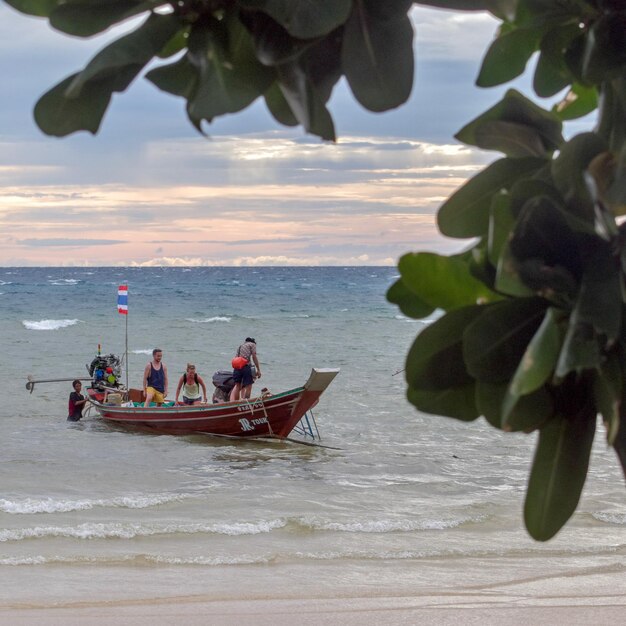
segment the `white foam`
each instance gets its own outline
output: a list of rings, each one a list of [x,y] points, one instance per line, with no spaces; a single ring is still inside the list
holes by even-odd
[[[212,557],[206,556],[186,557],[176,557],[156,556],[146,555],[146,560],[156,563],[174,565],[210,565],[208,566],[229,565],[264,564],[269,563],[272,559],[268,557],[254,557],[250,556],[232,557]]]
[[[621,525],[626,525],[626,512],[596,512],[591,515],[595,518],[600,521],[612,524]]]
[[[213,316],[215,317],[201,319],[191,318],[186,318],[186,322],[187,321],[194,323],[202,323],[225,322],[230,322],[232,318],[224,316]]]
[[[47,558],[43,556],[35,556],[31,557],[12,557],[4,558],[0,559],[0,565],[35,565],[44,564],[48,562]]]
[[[56,330],[78,324],[80,320],[76,319],[61,319],[63,320],[45,319],[47,320],[33,321],[25,320],[21,322],[25,328],[29,330]]]
[[[332,522],[327,522],[311,519],[302,519],[301,523],[316,530],[328,530],[341,532],[358,533],[374,533],[407,532],[418,530],[441,530],[458,527],[468,522],[476,522],[481,520],[477,519],[465,517],[454,519],[398,520],[374,520],[358,521],[346,523]]]
[[[182,500],[191,496],[160,494],[152,495],[139,495],[123,496],[105,499],[56,500],[52,498],[28,498],[17,500],[0,499],[0,511],[11,514],[20,514],[25,515],[32,514],[65,512],[92,509],[96,507],[107,507],[136,509],[145,508]]]
[[[135,354],[139,354],[152,355],[152,350],[150,349],[139,349],[135,350],[131,350],[131,353]]]
[[[26,539],[35,539],[51,537],[64,537],[82,539],[108,539],[112,538],[129,539],[146,536],[161,535],[190,534],[215,534],[236,536],[243,535],[252,535],[270,532],[275,529],[284,527],[286,523],[280,520],[244,523],[224,524],[202,524],[198,523],[190,524],[156,524],[150,525],[132,523],[128,524],[116,523],[86,523],[75,526],[41,526],[26,528],[0,530],[0,542],[19,541]]]
[[[51,285],[60,286],[71,286],[77,284],[82,281],[78,279],[51,279],[53,280],[49,280],[49,281]]]

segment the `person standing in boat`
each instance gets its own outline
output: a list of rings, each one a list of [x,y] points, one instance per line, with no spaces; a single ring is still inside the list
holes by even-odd
[[[183,397],[183,404],[188,405],[195,405],[203,402],[207,404],[207,391],[206,386],[202,378],[197,374],[195,365],[188,363],[185,374],[181,376],[177,387],[175,399],[177,405],[179,402],[179,395],[182,389]]]
[[[144,371],[143,384],[143,389],[146,397],[144,407],[148,407],[153,400],[158,406],[162,405],[167,395],[168,387],[168,379],[167,368],[162,361],[163,351],[159,348],[155,348],[152,353],[153,357],[152,361],[148,363]]]
[[[77,379],[72,382],[72,386],[74,391],[70,393],[68,407],[68,415],[67,420],[75,422],[78,421],[82,418],[82,412],[86,403],[88,400],[81,394],[82,386],[81,381]]]
[[[239,346],[237,350],[236,356],[233,360],[233,379],[235,383],[230,395],[230,402],[251,397],[251,392],[255,377],[260,379],[261,373],[257,353],[256,342],[254,338],[247,337],[244,343]],[[253,374],[250,362],[252,359],[256,369],[255,374]]]

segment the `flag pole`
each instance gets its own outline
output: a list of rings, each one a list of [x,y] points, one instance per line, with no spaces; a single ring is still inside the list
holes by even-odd
[[[128,314],[126,314],[125,318],[125,350],[126,372],[126,388],[128,393],[129,387],[129,372],[128,349]]]
[[[122,314],[126,317],[125,324],[125,350],[126,372],[126,389],[129,390],[129,373],[128,350],[128,284],[126,283],[118,287],[118,301],[117,303],[118,313]]]

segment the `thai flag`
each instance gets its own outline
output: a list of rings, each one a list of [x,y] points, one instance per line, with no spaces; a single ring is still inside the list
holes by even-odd
[[[125,315],[129,314],[128,313],[128,285],[120,285],[118,288],[118,299],[117,303],[118,313]]]

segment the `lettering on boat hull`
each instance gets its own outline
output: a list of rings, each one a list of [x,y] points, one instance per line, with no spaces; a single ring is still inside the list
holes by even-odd
[[[241,426],[241,430],[245,432],[248,431],[255,430],[255,426],[268,423],[268,419],[265,417],[254,418],[256,419],[241,418],[238,420]]]

